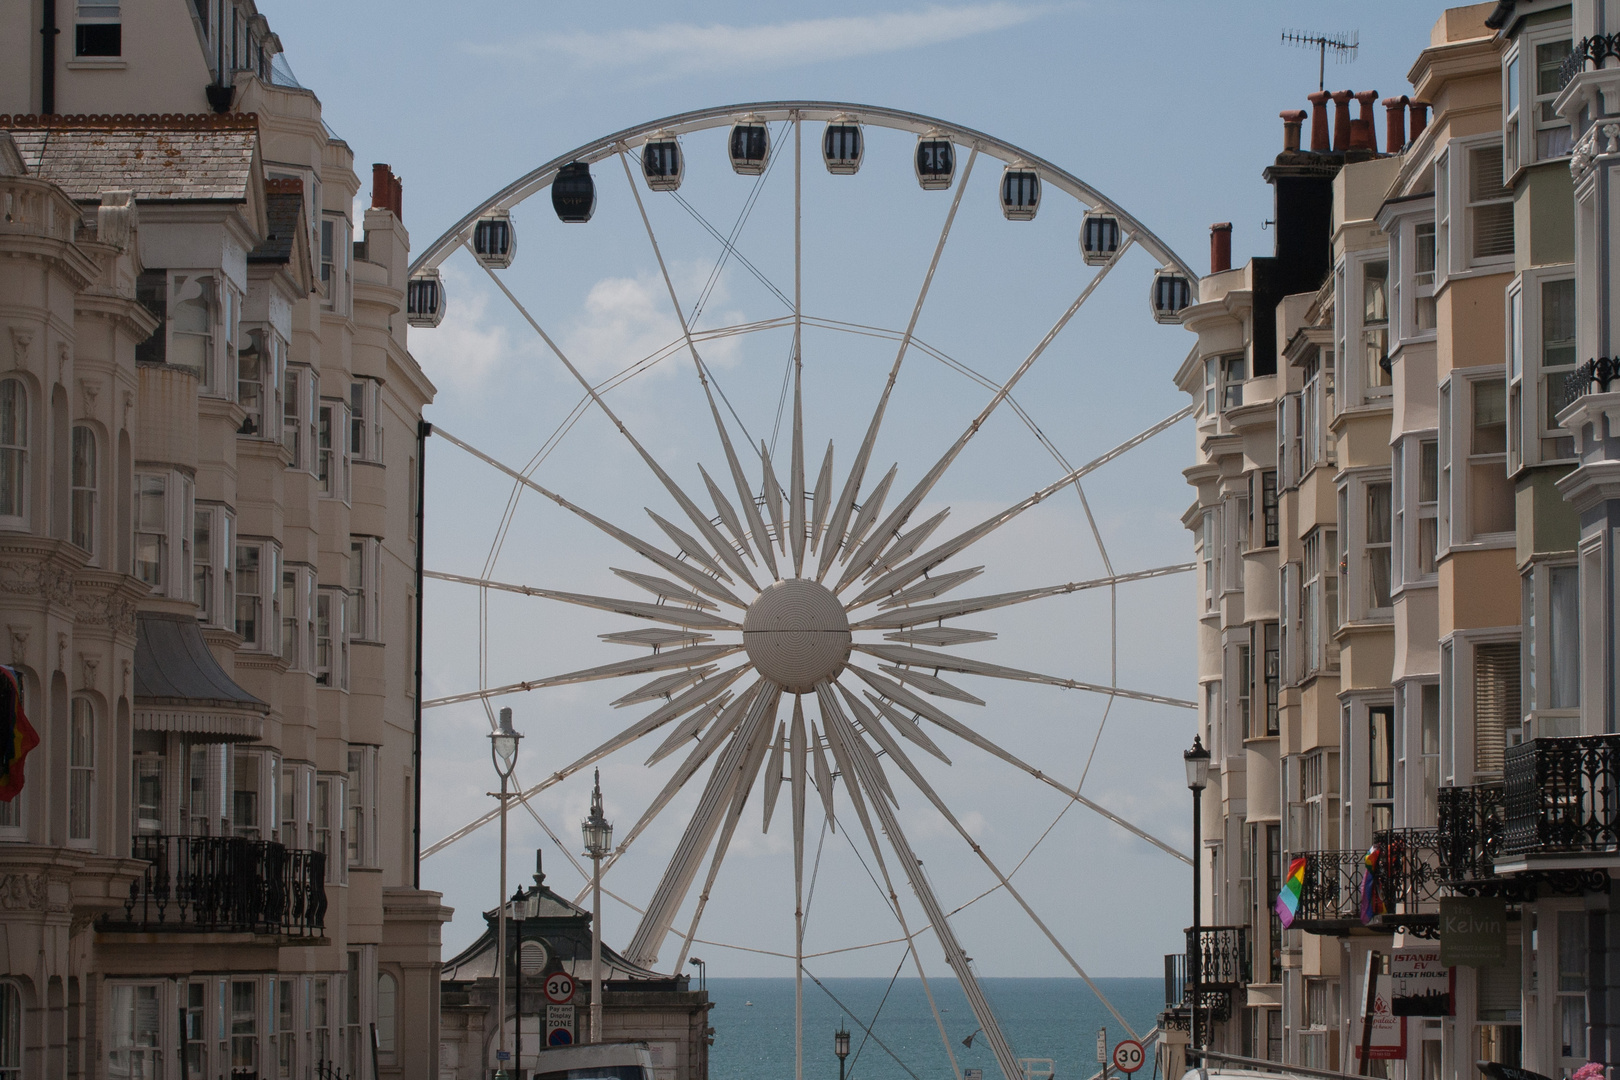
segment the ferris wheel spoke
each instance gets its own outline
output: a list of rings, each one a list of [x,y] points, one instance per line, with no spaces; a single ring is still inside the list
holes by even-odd
[[[439,580],[516,593],[675,625],[691,629],[740,630],[739,623],[705,611],[584,594],[571,593],[435,571],[424,571],[424,577]]]
[[[1115,824],[1190,866],[1192,860],[1189,856],[1090,799],[1012,754],[889,679],[863,669],[850,666],[852,670],[882,695],[891,701],[928,718],[958,737],[1038,779]]]
[[[977,432],[1060,333],[1117,263],[1128,244],[1121,244],[1120,252],[1095,274],[1068,309],[1064,312],[1010,377],[952,445],[896,507],[878,530],[880,538],[896,535],[910,515],[933,488]],[[863,572],[881,552],[869,545],[857,556],[851,557],[845,567],[835,591],[840,591]]]
[[[963,616],[1062,595],[1134,581],[1150,579],[1193,571],[1197,567],[1193,562],[1166,566],[1128,573],[1049,586],[888,610],[852,624],[851,630],[873,630],[912,627],[924,623]]]
[[[489,266],[483,266],[486,273],[550,350],[563,364],[590,397],[592,401],[625,438],[670,495],[697,528],[717,550],[723,547],[729,551],[730,547],[708,519],[632,433],[628,427],[612,410],[598,392],[510,290],[501,278]]]
[[[891,800],[875,796],[871,803],[905,875],[931,926],[988,1042],[992,1048],[1006,1080],[1021,1080],[1023,1071],[1006,1039],[963,950],[924,872],[901,827]],[[851,753],[851,763],[864,787],[875,790],[887,780],[880,781],[881,769],[876,757],[850,726],[828,688],[824,696],[825,719],[858,746]],[[910,936],[875,836],[868,826],[868,836],[904,930]],[[941,1036],[949,1052],[949,1040],[940,1023]]]
[[[875,709],[891,722],[902,735],[947,765],[953,764],[950,759],[924,732],[918,720],[906,716],[890,702],[869,691],[864,691],[868,700]],[[840,689],[844,691],[845,695],[853,699],[853,694],[840,683]]]
[[[744,602],[718,582],[684,565],[655,546],[587,511],[440,428],[435,426],[434,433],[490,465],[526,487],[550,499],[558,505],[586,521],[632,550],[709,595],[739,607],[747,607]]]
[[[716,723],[698,739],[697,743],[667,781],[657,797],[653,799],[616,849],[613,858],[617,859],[665,807],[740,724],[746,711],[764,684],[760,679],[746,688],[738,697],[723,708]],[[660,750],[659,760],[693,737],[706,718],[699,712],[698,723],[679,741],[672,736]],[[657,763],[654,759],[649,759],[648,765]]]
[[[879,609],[888,609],[941,595],[954,589],[981,574],[986,569],[982,565],[931,577],[927,576],[918,584],[891,594],[878,602]]]
[[[812,555],[816,553],[826,522],[826,517],[830,504],[834,449],[830,439],[827,448],[812,496],[812,517],[810,525],[809,551]]]
[[[866,777],[859,779],[854,767],[854,757],[859,751],[854,744],[860,740],[849,726],[830,683],[824,680],[816,684],[816,692],[825,725],[824,732],[851,801],[864,828],[870,838],[873,834],[861,788],[864,779],[873,801],[893,800],[894,795],[881,766]]]
[[[865,643],[856,643],[853,649],[891,662],[1007,680],[1043,684],[1069,689],[1076,689],[1185,709],[1197,709],[1197,702],[1140,691],[1135,691],[1004,666],[912,646]]]
[[[784,777],[783,768],[787,742],[787,730],[785,721],[780,723],[776,734],[771,741],[769,762],[766,766],[763,793],[762,833],[768,833],[770,823]]]
[[[817,581],[824,580],[844,542],[844,530],[854,509],[871,455],[902,363],[910,345],[978,153],[976,144],[966,162],[911,315],[866,433],[841,493],[834,504],[828,527],[828,538],[821,550],[816,576]]]
[[[718,607],[713,601],[663,578],[609,566],[610,571],[616,575],[649,592],[661,600],[672,600],[682,604],[690,604],[700,608],[713,610]]]
[[[729,583],[735,583],[733,578],[708,553],[704,546],[695,538],[650,509],[644,507],[645,511],[679,550],[695,563]],[[734,553],[729,545],[724,545],[725,551]]]
[[[1137,1033],[1103,993],[1074,957],[1017,890],[984,849],[965,828],[897,743],[875,723],[871,728],[874,737],[895,763],[964,840],[995,877],[1104,1005],[1135,1039]]]
[[[916,551],[937,529],[950,513],[950,508],[945,508],[920,525],[896,539],[872,565],[867,574],[868,580],[890,569]]]
[[[822,803],[827,824],[836,831],[832,772],[826,762],[826,746],[816,724],[813,720],[810,724],[810,751],[814,773],[814,783]]]
[[[729,724],[724,722],[734,704],[738,709],[745,707],[747,694],[734,702],[729,691],[714,698],[702,707],[692,712],[671,731],[662,744],[649,756],[644,764],[649,767],[655,765],[687,743],[695,740],[701,742],[703,728],[713,720],[719,719],[723,722],[717,727],[727,730],[735,726],[735,719]]]
[[[903,587],[955,555],[963,551],[1058,491],[1173,426],[1192,414],[1193,406],[1188,406],[1039,490],[1030,496],[894,570],[881,576],[849,603],[850,608],[859,607]],[[852,561],[838,587],[842,590],[853,578],[850,572],[856,564]]]
[[[775,531],[774,542],[786,555],[786,528],[785,524],[782,492],[774,471],[769,450],[762,440],[760,448],[762,471],[762,496],[770,514]],[[774,558],[772,564],[774,569]]]
[[[860,543],[881,511],[884,503],[898,471],[897,462],[884,476],[863,502],[852,523],[844,540],[845,546],[851,548]]]
[[[880,669],[898,681],[909,684],[933,696],[947,698],[978,706],[986,705],[985,701],[935,676],[922,671],[914,671],[907,668],[884,664]]]
[[[690,887],[700,861],[714,839],[724,814],[729,811],[732,795],[754,742],[760,737],[767,715],[773,720],[781,690],[768,682],[754,696],[743,721],[716,762],[699,803],[630,943],[626,955],[634,961],[648,965],[656,963],[661,946]]]
[[[754,557],[748,538],[748,529],[743,525],[731,503],[700,464],[699,470],[718,515],[744,554],[751,559]]]
[[[718,664],[709,664],[662,676],[609,703],[612,707],[619,708],[660,698],[673,701],[675,693],[694,683],[705,679],[718,669]]]
[[[434,708],[466,701],[487,699],[514,693],[653,672],[673,668],[701,665],[742,651],[742,645],[701,645],[685,647],[636,659],[615,662],[548,677],[424,701],[421,708]]]

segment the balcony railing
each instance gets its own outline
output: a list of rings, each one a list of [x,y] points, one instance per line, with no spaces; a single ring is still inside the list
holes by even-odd
[[[1620,734],[1534,739],[1506,750],[1504,761],[1504,816],[1502,854],[1506,856],[1608,854],[1620,853]]]
[[[1611,58],[1620,58],[1620,33],[1581,38],[1561,65],[1558,77],[1558,86],[1561,91],[1589,63],[1595,68],[1601,68],[1605,60]]]
[[[143,876],[131,885],[121,920],[115,912],[102,923],[101,930],[116,932],[247,932],[297,937],[322,936],[327,903],[324,884],[326,855],[313,851],[289,849],[278,843],[233,837],[136,836],[132,843],[132,857],[152,863]]]
[[[1564,381],[1564,406],[1568,407],[1581,397],[1593,393],[1609,393],[1613,382],[1620,377],[1620,358],[1600,357],[1581,363],[1573,373],[1566,375]]]
[[[1339,934],[1361,925],[1380,930],[1404,929],[1416,936],[1430,936],[1436,931],[1441,877],[1437,833],[1433,830],[1401,829],[1378,833],[1374,841],[1380,851],[1372,896],[1364,895],[1367,852],[1359,850],[1329,850],[1303,853],[1306,861],[1300,904],[1293,925],[1309,932]]]
[[[1252,968],[1249,944],[1249,928],[1245,926],[1200,927],[1200,954],[1199,981],[1203,989],[1225,989],[1248,985],[1252,980]],[[1196,947],[1193,932],[1189,927],[1185,932],[1189,957]]]
[[[1466,787],[1445,787],[1438,790],[1438,840],[1440,877],[1445,884],[1465,893],[1476,891],[1479,884],[1492,882],[1497,878],[1493,861],[1502,854],[1504,822],[1504,791],[1500,782]]]

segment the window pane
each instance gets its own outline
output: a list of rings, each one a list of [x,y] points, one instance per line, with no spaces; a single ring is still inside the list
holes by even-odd
[[[1566,366],[1575,363],[1576,312],[1574,279],[1543,282],[1541,293],[1542,317],[1542,363],[1544,368]]]
[[[1470,451],[1475,454],[1493,454],[1506,452],[1506,408],[1504,383],[1496,381],[1479,381],[1473,383],[1473,431]]]
[[[1519,724],[1520,690],[1520,655],[1518,642],[1480,644],[1475,650],[1474,710],[1475,772],[1501,773],[1503,765],[1503,754],[1508,726]]]
[[[1554,709],[1575,708],[1579,707],[1579,666],[1580,652],[1578,598],[1578,570],[1574,565],[1550,568],[1548,659],[1550,667],[1549,707]]]

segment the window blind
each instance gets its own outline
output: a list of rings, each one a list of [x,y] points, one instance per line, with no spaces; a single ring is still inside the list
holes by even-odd
[[[1500,773],[1503,768],[1503,758],[1508,725],[1518,723],[1520,696],[1519,644],[1515,642],[1480,644],[1475,649],[1474,710],[1475,772]]]

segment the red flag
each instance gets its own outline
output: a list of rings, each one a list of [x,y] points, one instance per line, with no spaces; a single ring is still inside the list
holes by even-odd
[[[23,709],[20,684],[13,669],[0,665],[0,802],[10,802],[21,792],[25,781],[25,759],[28,753],[39,744],[39,736],[28,720]]]

